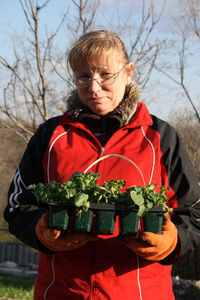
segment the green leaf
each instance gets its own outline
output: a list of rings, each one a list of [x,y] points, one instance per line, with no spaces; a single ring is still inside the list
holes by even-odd
[[[152,202],[148,202],[146,205],[146,206],[148,209],[148,210],[152,208],[153,207],[153,203]]]
[[[130,194],[131,198],[134,202],[135,204],[139,206],[143,204],[144,203],[144,199],[142,195],[138,194],[134,191],[131,191]]]
[[[150,184],[145,187],[149,190],[155,191],[154,190],[154,189],[156,185],[154,184]]]
[[[101,176],[97,173],[91,173],[75,172],[67,182],[60,183],[53,181],[48,184],[41,183],[29,185],[28,189],[32,190],[40,201],[43,202],[48,203],[51,199],[56,202],[61,202],[59,201],[74,203],[79,208],[79,212],[83,209],[88,209],[90,202],[97,203],[104,203],[130,205],[136,204],[139,208],[139,215],[143,215],[155,205],[164,206],[167,212],[173,211],[167,205],[168,198],[166,196],[167,187],[162,186],[158,186],[155,184],[150,184],[144,187],[135,185],[132,186],[124,192],[120,191],[125,187],[125,180],[114,179],[106,180],[102,186],[98,186],[97,179]],[[157,189],[161,192],[156,192]]]
[[[85,202],[87,201],[89,197],[88,194],[82,193],[80,192],[76,194],[74,200],[74,204],[78,207],[79,207],[83,206],[84,202]]]
[[[75,172],[72,174],[72,178],[75,177],[80,177],[84,176],[84,173],[80,172]]]
[[[83,208],[86,212],[88,210],[90,206],[90,202],[89,201],[85,201],[83,204]]]
[[[143,217],[148,211],[148,209],[144,206],[146,205],[141,205],[139,206],[138,215],[139,217]]]

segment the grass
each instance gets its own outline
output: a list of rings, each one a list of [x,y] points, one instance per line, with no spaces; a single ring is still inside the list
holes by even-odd
[[[1,274],[0,272],[0,297],[7,298],[14,298],[28,300],[32,300],[33,298],[33,294],[34,290],[35,282],[36,279],[32,277],[21,276],[17,275]],[[16,237],[12,235],[6,230],[0,230],[0,242],[15,243],[21,243]]]
[[[0,297],[9,298],[14,298],[30,300],[33,299],[33,294],[35,282],[35,278],[26,277],[9,275],[5,274],[0,274]]]
[[[35,282],[35,278],[33,278],[22,276],[17,276],[5,274],[0,274],[0,297],[7,298],[14,298],[27,300],[31,300],[33,299],[33,295]],[[196,282],[193,282],[193,284],[189,286],[185,287],[183,285],[181,286],[176,287],[174,291],[175,293],[175,299],[178,300],[199,300],[200,298],[200,281]]]

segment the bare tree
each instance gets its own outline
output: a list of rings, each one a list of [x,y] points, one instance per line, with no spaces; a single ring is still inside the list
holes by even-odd
[[[0,56],[0,62],[9,73],[10,78],[7,85],[4,89],[4,105],[1,106],[1,110],[15,126],[9,126],[20,136],[28,140],[37,126],[38,120],[47,120],[49,117],[49,111],[48,102],[51,97],[51,91],[52,85],[49,79],[51,72],[48,61],[48,51],[58,31],[64,22],[65,14],[64,15],[55,31],[52,34],[48,35],[45,41],[41,41],[39,38],[39,14],[48,4],[49,0],[45,1],[19,0],[25,17],[30,34],[27,44],[25,39],[20,39],[20,45],[16,45],[16,40],[13,39],[14,62],[12,63],[2,56]],[[9,123],[3,123],[7,128]]]
[[[186,69],[190,64],[189,60],[191,56],[191,52],[195,53],[193,49],[195,42],[199,47],[200,43],[200,0],[178,0],[180,13],[179,18],[173,19],[173,23],[176,29],[175,35],[180,39],[180,43],[176,43],[177,51],[178,55],[177,68],[178,74],[179,75],[175,76],[172,68],[170,70],[156,66],[154,67],[158,70],[174,83],[180,87],[191,106],[195,116],[200,124],[200,115],[198,106],[195,104],[195,100],[190,91],[189,87],[190,83],[186,79]]]
[[[130,51],[129,56],[134,62],[136,66],[136,77],[143,90],[147,84],[149,80],[156,63],[157,58],[162,48],[165,43],[165,39],[161,40],[157,39],[156,41],[151,39],[152,34],[159,22],[163,13],[166,4],[166,0],[162,3],[160,11],[157,13],[155,13],[155,6],[154,1],[151,1],[147,7],[146,2],[147,1],[143,0],[141,3],[142,6],[141,13],[140,23],[137,28],[136,33],[134,40],[132,40],[131,36],[135,28],[131,28],[130,37]]]
[[[95,19],[98,14],[98,10],[100,6],[100,0],[88,1],[90,0],[71,0],[74,5],[76,11],[75,15],[70,18],[69,19],[66,25],[67,35],[69,39],[69,43],[67,49],[59,55],[57,52],[52,55],[52,49],[53,48],[49,47],[49,61],[54,72],[62,81],[66,83],[69,90],[74,87],[71,81],[70,74],[66,74],[66,66],[65,68],[66,57],[71,44],[81,35],[94,28],[95,26]]]
[[[0,62],[4,68],[8,71],[9,78],[7,84],[4,89],[3,98],[3,103],[0,107],[1,110],[12,123],[2,120],[0,121],[4,126],[14,131],[23,138],[28,140],[38,126],[38,122],[47,120],[52,113],[52,107],[57,107],[57,110],[62,110],[62,105],[57,103],[65,97],[68,92],[65,92],[70,85],[70,81],[67,76],[63,62],[65,59],[65,55],[63,52],[60,57],[54,53],[54,40],[60,29],[63,25],[67,14],[67,10],[63,15],[62,19],[53,33],[49,34],[46,28],[46,39],[40,39],[39,34],[40,28],[39,17],[42,10],[46,8],[51,0],[19,0],[23,11],[30,34],[27,45],[26,39],[20,39],[20,43],[16,45],[16,40],[13,38],[13,44],[14,62],[10,62],[0,54]],[[72,1],[77,8],[79,14],[76,24],[73,28],[76,35],[86,31],[92,25],[99,2],[95,0],[95,4],[91,12],[88,1]],[[58,84],[58,76],[61,80],[59,94],[56,93],[56,87]],[[87,13],[87,18],[83,15]],[[68,25],[71,31],[70,23]]]
[[[186,25],[187,22],[189,31],[199,39],[200,39],[200,1],[198,0],[188,0],[190,1],[183,0],[179,0],[179,2],[182,8],[184,13],[183,17]]]
[[[134,19],[134,9],[135,5],[130,1],[130,9],[133,13],[127,16],[114,15],[115,20],[119,20],[114,29],[110,21],[110,14],[106,24],[105,10],[101,13],[101,8],[104,4],[104,0],[71,0],[70,4],[74,7],[72,14],[70,5],[61,18],[59,23],[53,32],[49,33],[48,26],[46,29],[46,36],[41,38],[40,32],[41,28],[40,21],[41,11],[45,10],[49,4],[50,0],[19,0],[24,15],[29,33],[26,37],[19,37],[15,35],[13,39],[13,58],[12,62],[0,54],[0,64],[7,72],[8,80],[4,88],[3,101],[0,106],[0,110],[7,119],[2,117],[0,121],[1,125],[14,131],[23,138],[28,141],[40,122],[44,121],[54,114],[65,109],[64,102],[73,86],[70,76],[67,72],[65,67],[67,52],[71,44],[80,35],[92,29],[99,28],[102,24],[108,28],[112,29],[125,37],[130,59],[134,61],[136,65],[135,79],[145,88],[150,78],[164,41],[152,38],[153,33],[161,18],[166,0],[163,0],[163,5],[158,13],[155,12],[154,1],[138,1],[142,5],[140,9],[140,23],[135,24]],[[55,40],[61,28],[66,28],[66,49],[58,50],[55,46]]]
[[[200,44],[200,1],[198,0],[191,0],[187,1],[183,0],[179,0],[180,4],[183,9],[184,13],[183,19],[184,21],[184,27],[188,26],[187,28],[190,36],[191,35],[192,35],[198,38],[199,46]],[[185,45],[187,37],[188,36],[183,33],[185,33],[183,29],[182,32],[182,49],[181,47],[179,58],[180,56],[180,76],[181,80],[180,82],[183,90],[195,113],[196,117],[200,124],[200,114],[197,109],[197,108],[194,103],[187,87],[186,86],[184,78],[185,60]]]
[[[82,34],[86,33],[88,30],[92,29],[95,23],[95,18],[97,14],[99,6],[100,6],[100,0],[95,0],[91,2],[82,0],[77,0],[79,1],[72,0],[72,1],[75,6],[77,10],[77,17],[75,17],[75,21],[76,25],[72,27],[70,24],[68,24],[68,28],[74,33],[73,36],[74,40],[76,40],[79,35]]]

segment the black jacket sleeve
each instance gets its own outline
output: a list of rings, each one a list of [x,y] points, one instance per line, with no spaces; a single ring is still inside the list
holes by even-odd
[[[24,243],[38,250],[48,253],[53,253],[41,244],[36,235],[35,230],[37,223],[43,213],[46,212],[46,208],[41,204],[35,196],[28,188],[30,184],[42,182],[44,181],[44,177],[42,163],[43,158],[53,131],[58,124],[60,117],[55,117],[40,125],[38,129],[31,139],[22,158],[8,192],[8,203],[4,212],[4,218],[9,224],[9,231]]]
[[[174,213],[171,219],[177,228],[179,237],[179,253],[179,257],[184,256],[190,252],[194,251],[200,244],[200,187],[197,176],[191,162],[181,141],[175,129],[169,125],[169,124],[154,117],[154,127],[159,131],[161,140],[161,147],[163,163],[167,173],[169,184],[177,196],[178,204],[178,208],[174,208]],[[168,258],[164,261],[167,262]]]

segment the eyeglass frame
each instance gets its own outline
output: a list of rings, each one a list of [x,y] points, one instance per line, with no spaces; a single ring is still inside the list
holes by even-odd
[[[88,77],[87,80],[88,81],[87,85],[83,86],[78,85],[76,82],[78,79],[74,74],[73,81],[79,89],[80,88],[85,88],[90,86],[92,81],[95,80],[101,87],[105,86],[109,86],[114,84],[116,79],[117,79],[120,74],[124,69],[127,64],[125,64],[122,69],[113,75],[109,78],[104,80],[103,81],[98,78],[92,78]],[[111,79],[115,79],[114,80],[112,83],[108,84],[103,84],[104,81],[109,80]]]

